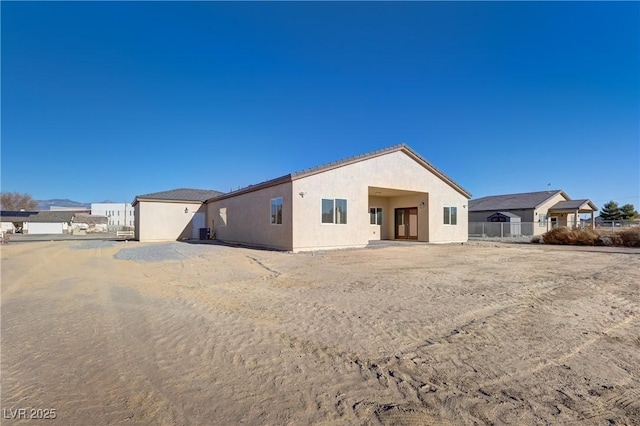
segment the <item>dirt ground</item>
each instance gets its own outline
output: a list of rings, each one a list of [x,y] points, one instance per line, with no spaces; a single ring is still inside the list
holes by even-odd
[[[2,247],[1,322],[1,395],[3,424],[97,425],[130,423],[155,425],[308,424],[549,424],[640,425],[640,249],[562,247],[474,242],[463,245],[413,244],[367,249],[295,254],[219,246],[169,243],[178,250],[189,245],[188,256],[156,262],[117,259],[116,252],[153,246],[129,241],[78,249],[78,242],[13,243]],[[29,420],[47,415],[55,420]]]

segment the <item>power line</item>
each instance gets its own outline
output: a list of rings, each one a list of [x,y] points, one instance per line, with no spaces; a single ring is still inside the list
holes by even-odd
[[[611,201],[629,199],[636,199],[640,198],[640,195],[636,196],[620,197],[613,197],[605,199],[591,200],[595,202],[606,201]]]

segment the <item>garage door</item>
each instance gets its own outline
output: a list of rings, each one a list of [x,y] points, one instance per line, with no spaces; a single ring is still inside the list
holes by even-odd
[[[28,234],[32,235],[35,234],[63,234],[63,223],[30,222],[28,226]]]

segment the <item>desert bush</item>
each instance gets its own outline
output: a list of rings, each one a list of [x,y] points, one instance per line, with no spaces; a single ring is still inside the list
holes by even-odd
[[[599,238],[599,234],[594,230],[590,228],[583,229],[575,229],[571,230],[571,234],[575,237],[575,244],[580,245],[595,245]]]
[[[557,227],[542,235],[543,243],[550,244],[579,245],[595,245],[598,243],[600,236],[597,232],[590,228],[584,229],[570,229],[566,227]]]
[[[557,227],[547,232],[542,235],[543,242],[546,244],[568,244],[568,239],[569,229],[565,227]]]
[[[542,236],[540,235],[533,235],[530,241],[532,243],[542,243],[543,241]]]
[[[632,247],[640,247],[640,228],[635,227],[626,229],[625,229],[617,233],[617,237],[619,238],[621,245]]]
[[[636,227],[613,232],[606,230],[598,232],[590,228],[580,229],[572,229],[565,227],[557,227],[542,235],[542,241],[547,244],[570,245],[589,245],[612,246],[640,247],[640,228]]]

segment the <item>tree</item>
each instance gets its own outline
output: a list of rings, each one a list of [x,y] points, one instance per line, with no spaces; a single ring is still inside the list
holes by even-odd
[[[9,193],[2,192],[0,195],[0,209],[3,211],[18,211],[22,209],[27,211],[31,211],[36,210],[37,206],[37,202],[32,198],[30,194],[25,193],[23,194],[16,192],[7,192]]]
[[[635,220],[638,216],[638,212],[637,212],[632,204],[626,204],[619,208],[620,214],[620,218],[624,220]]]
[[[614,201],[611,201],[605,204],[604,204],[602,208],[600,213],[600,217],[605,220],[619,220],[621,216],[620,207],[619,209],[618,203]]]

